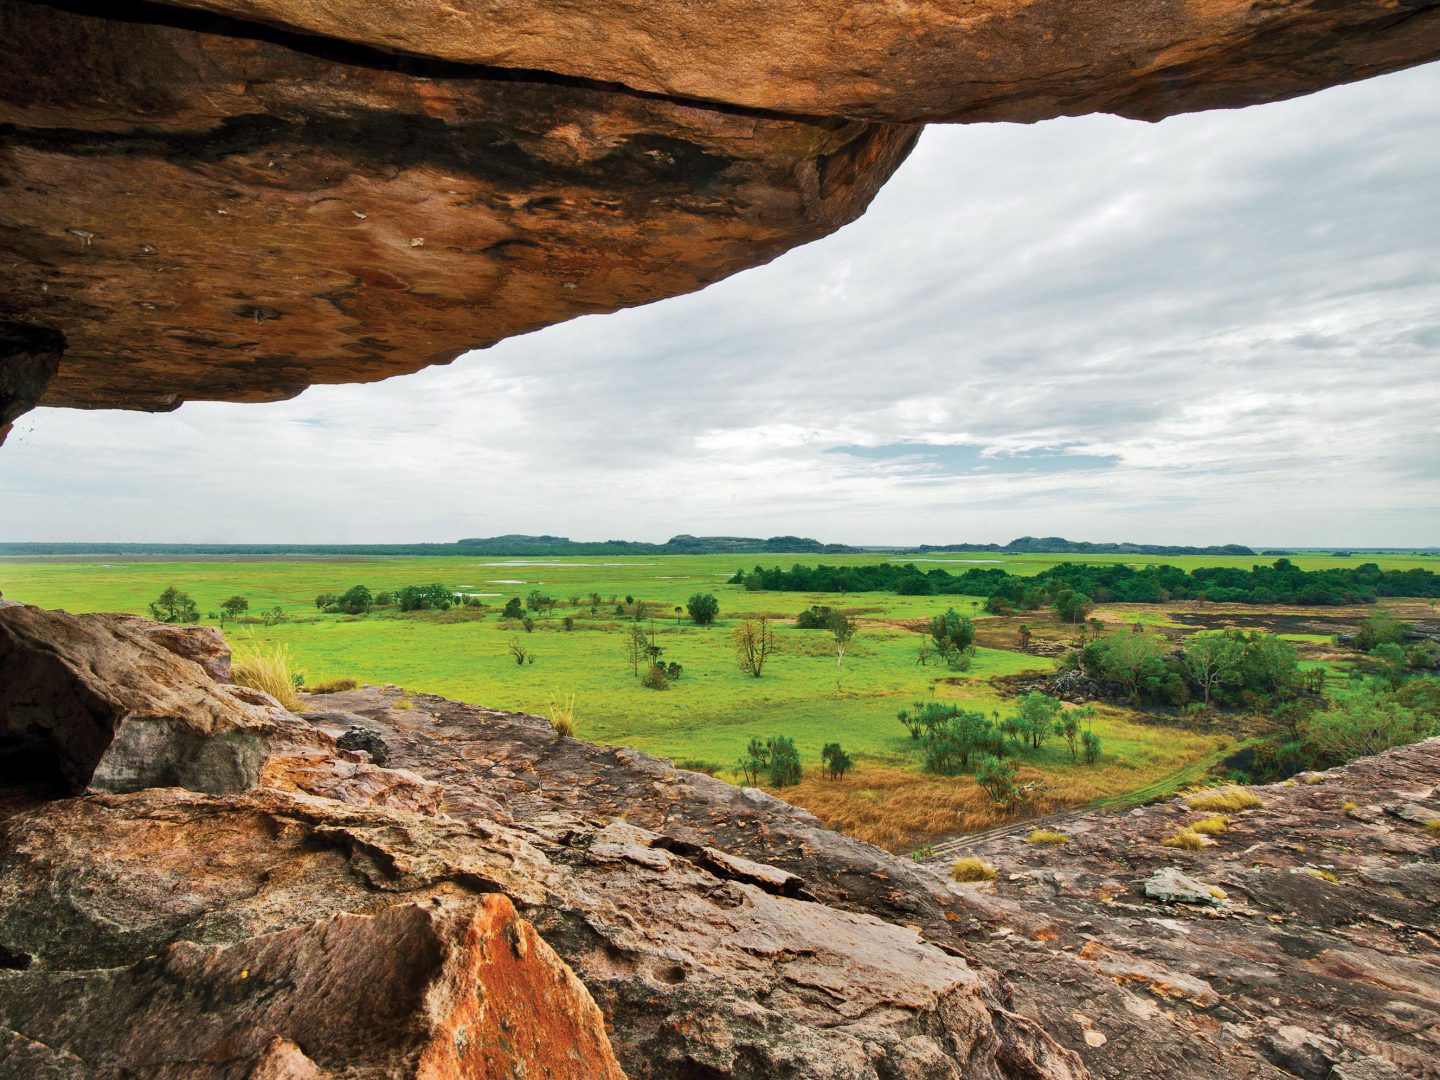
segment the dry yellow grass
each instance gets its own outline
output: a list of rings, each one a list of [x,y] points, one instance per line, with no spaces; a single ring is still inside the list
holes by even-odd
[[[1303,782],[1307,785],[1317,785],[1325,782],[1325,775],[1318,773],[1310,773],[1303,777]]]
[[[1201,811],[1223,811],[1236,812],[1264,806],[1263,801],[1251,791],[1235,786],[1227,786],[1189,794],[1184,797],[1185,804],[1192,810]]]
[[[1331,871],[1319,868],[1306,866],[1301,868],[1300,872],[1333,883],[1339,883],[1339,877]]]
[[[996,880],[998,874],[994,866],[980,859],[971,857],[956,860],[951,869],[950,875],[956,882],[983,882]]]
[[[413,701],[408,698],[401,698],[391,704],[391,708],[404,711],[415,710],[415,705]]]
[[[1216,886],[1211,885],[1206,887],[1211,896],[1222,901],[1228,899],[1228,894],[1222,889]]]
[[[1347,801],[1342,804],[1341,811],[1347,813],[1358,808],[1357,804],[1352,801]]]
[[[1433,819],[1426,823],[1426,830],[1431,836],[1440,837],[1440,819]]]
[[[936,837],[976,831],[1017,818],[1019,813],[996,806],[969,776],[936,777],[896,767],[863,767],[832,782],[812,769],[799,784],[771,791],[789,803],[806,809],[831,828],[897,853],[909,851]],[[1049,796],[1031,800],[1026,812],[1046,812],[1059,801]],[[1019,778],[1022,783],[1039,778],[1041,774],[1022,766]]]
[[[1162,846],[1174,848],[1181,848],[1187,850],[1199,850],[1207,846],[1208,841],[1200,834],[1188,828],[1184,828],[1161,841]]]
[[[1217,836],[1228,832],[1229,820],[1225,815],[1215,815],[1192,823],[1188,826],[1189,830],[1202,835],[1211,836]]]
[[[557,736],[563,738],[574,738],[577,730],[575,716],[575,694],[567,694],[558,699],[552,695],[549,700],[549,721]]]
[[[360,685],[358,681],[352,678],[337,678],[323,681],[305,688],[307,693],[321,695],[343,692],[357,689]]]
[[[232,664],[232,681],[236,684],[265,692],[275,698],[286,709],[293,712],[301,707],[291,670],[288,652],[283,646],[272,649],[241,654],[237,654]]]
[[[1067,835],[1052,830],[1036,829],[1029,834],[1026,843],[1041,845],[1058,845],[1067,844],[1071,841]]]

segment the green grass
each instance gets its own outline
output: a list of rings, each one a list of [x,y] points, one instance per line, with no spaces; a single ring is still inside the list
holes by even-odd
[[[344,679],[393,684],[487,706],[551,716],[553,703],[574,694],[574,722],[585,739],[622,744],[718,770],[727,779],[751,736],[789,735],[813,773],[824,743],[839,741],[859,762],[853,783],[792,793],[818,803],[845,788],[853,805],[863,803],[873,785],[894,801],[897,777],[915,777],[914,800],[966,795],[974,781],[921,776],[919,748],[895,717],[897,710],[931,697],[987,713],[1014,708],[991,679],[1053,669],[1053,661],[1002,649],[979,648],[969,671],[958,673],[914,662],[924,620],[950,606],[981,619],[978,598],[747,592],[724,582],[741,567],[803,563],[855,564],[885,560],[886,556],[751,556],[538,557],[401,557],[161,561],[22,559],[0,562],[0,589],[7,598],[70,611],[146,611],[148,603],[170,584],[191,594],[205,615],[234,593],[248,597],[251,615],[279,606],[288,618],[278,625],[232,624],[225,631],[238,653],[284,653],[309,686]],[[1057,804],[1161,795],[1199,780],[1205,769],[1235,745],[1234,737],[1156,726],[1129,710],[1105,707],[1092,723],[1103,742],[1103,759],[1095,766],[1073,765],[1061,739],[1019,760],[1042,776]],[[739,616],[762,613],[788,618],[816,602],[851,612],[861,629],[838,670],[829,633],[779,626],[780,651],[757,680],[737,669],[728,638]],[[363,583],[376,592],[432,582],[484,596],[492,611],[350,617],[316,612],[313,597]],[[685,674],[662,692],[644,688],[630,670],[611,596],[632,595],[650,604],[664,660],[682,663]],[[604,598],[598,617],[565,604],[528,634],[497,616],[505,600],[536,588],[561,599],[597,592]],[[1033,573],[1070,558],[1062,556],[975,556],[937,557],[921,567],[1001,565],[1015,573]],[[720,622],[699,628],[674,613],[695,592],[714,592],[721,604]],[[1248,566],[1263,559],[1113,557],[1085,561]],[[534,665],[517,666],[506,647],[514,637],[537,656]],[[1124,620],[1171,626],[1166,610],[1157,607]],[[1348,565],[1346,560],[1297,556],[1301,566]],[[1416,560],[1379,558],[1381,564],[1413,565]],[[561,616],[574,615],[575,630],[563,631]]]

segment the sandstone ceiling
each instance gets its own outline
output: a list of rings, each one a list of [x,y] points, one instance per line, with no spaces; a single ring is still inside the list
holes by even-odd
[[[983,0],[941,3],[578,0],[562,4],[504,1],[188,0],[183,4],[0,1],[0,33],[11,46],[0,80],[0,427],[33,405],[164,410],[191,399],[259,401],[290,397],[312,384],[377,381],[561,321],[691,291],[826,234],[857,217],[910,150],[924,120],[1032,120],[1099,110],[1150,119],[1188,110],[1256,104],[1416,64],[1440,56],[1440,0],[1368,0],[1244,3],[1227,0]]]

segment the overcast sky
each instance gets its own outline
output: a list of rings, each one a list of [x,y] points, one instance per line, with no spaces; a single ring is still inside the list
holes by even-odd
[[[1001,541],[1025,534],[1164,543],[1440,545],[1440,66],[1434,65],[1286,103],[1143,123],[1102,116],[1020,125],[934,126],[859,223],[697,294],[551,328],[418,374],[374,385],[318,388],[278,405],[191,404],[170,415],[40,410],[23,419],[0,454],[0,540],[399,542],[516,532],[659,540],[674,533],[799,534],[852,543]]]

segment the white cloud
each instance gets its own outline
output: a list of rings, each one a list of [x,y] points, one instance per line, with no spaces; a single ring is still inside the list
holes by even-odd
[[[657,539],[679,532],[801,533],[850,542],[1005,540],[1022,533],[1163,542],[1418,544],[1440,537],[1440,200],[1440,67],[1433,66],[1258,109],[1178,117],[1153,126],[1107,117],[931,129],[864,219],[839,233],[695,295],[552,328],[382,386],[314,388],[294,401],[265,406],[192,404],[169,416],[35,412],[0,453],[0,539],[401,541],[520,531]],[[1119,459],[1111,468],[964,473],[832,453],[839,446],[882,447],[900,443],[977,446],[990,456],[1064,447],[1067,454]]]

